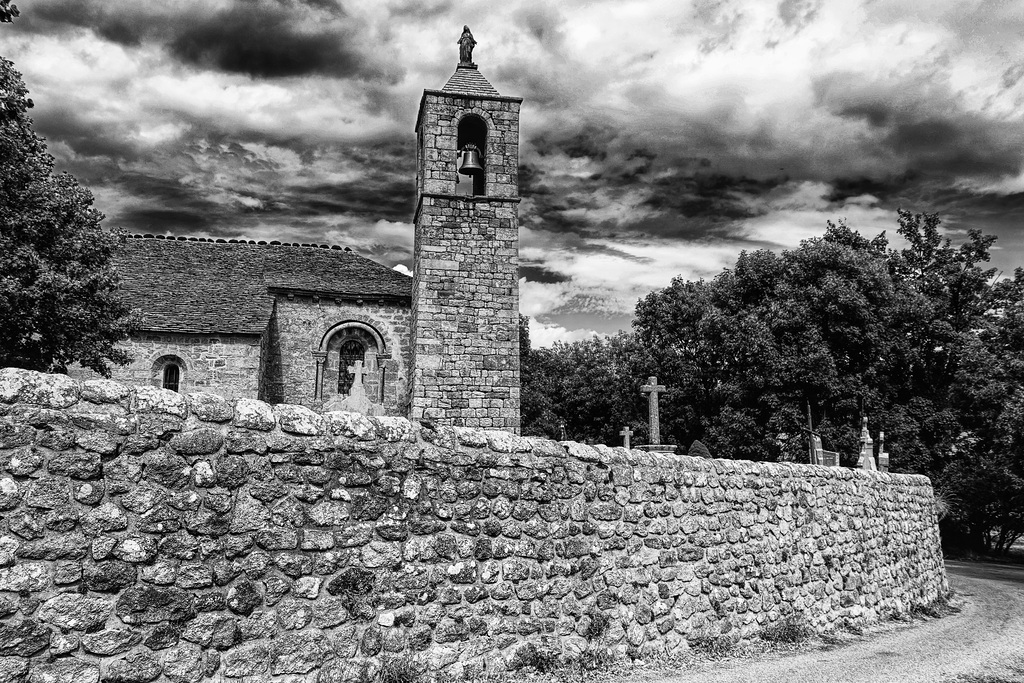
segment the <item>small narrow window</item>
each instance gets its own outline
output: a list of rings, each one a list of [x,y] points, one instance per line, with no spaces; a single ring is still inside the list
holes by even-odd
[[[180,370],[179,366],[173,363],[168,363],[163,370],[163,380],[162,384],[163,388],[169,390],[179,392]]]

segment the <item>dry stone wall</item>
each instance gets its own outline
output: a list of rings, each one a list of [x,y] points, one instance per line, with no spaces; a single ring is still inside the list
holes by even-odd
[[[808,466],[697,459],[519,437],[506,432],[418,426],[398,417],[369,418],[349,413],[317,414],[305,407],[169,391],[0,369],[0,682],[351,681],[394,658],[421,662],[452,677],[520,665],[539,644],[571,653],[599,646],[623,657],[656,657],[706,637],[748,638],[788,615],[798,615],[819,629],[877,619],[929,602],[946,589],[930,486],[927,478]]]

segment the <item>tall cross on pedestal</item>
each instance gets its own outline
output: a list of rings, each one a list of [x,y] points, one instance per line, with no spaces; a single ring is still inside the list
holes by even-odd
[[[889,464],[889,454],[884,449],[884,431],[879,431],[878,459],[877,463],[879,471],[888,472]]]
[[[630,437],[633,432],[628,426],[624,427],[625,428],[618,433],[623,437],[623,446],[627,449],[631,449]]]
[[[650,444],[655,445],[660,444],[660,423],[658,397],[659,393],[666,391],[666,386],[658,384],[655,376],[648,377],[648,384],[641,386],[641,392],[649,394],[649,406]]]

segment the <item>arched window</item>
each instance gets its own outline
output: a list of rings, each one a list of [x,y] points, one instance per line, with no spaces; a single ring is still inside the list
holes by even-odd
[[[375,328],[364,322],[350,320],[338,323],[327,330],[321,340],[318,351],[313,354],[317,364],[314,397],[319,400],[329,401],[334,397],[344,397],[350,395],[355,380],[354,373],[347,370],[359,361],[363,361],[363,386],[368,396],[375,397],[379,395],[384,383],[384,367],[378,364],[378,357],[386,351],[383,337]]]
[[[354,366],[355,361],[363,361],[366,353],[366,348],[363,343],[356,339],[349,339],[340,345],[339,354],[338,393],[344,395],[349,394],[354,382],[354,373],[348,369]]]
[[[162,388],[177,392],[179,391],[180,373],[180,367],[174,363],[169,363],[164,366],[163,371]]]
[[[152,386],[179,392],[190,388],[188,372],[190,367],[181,356],[173,354],[165,354],[155,358],[151,369],[150,382]]]

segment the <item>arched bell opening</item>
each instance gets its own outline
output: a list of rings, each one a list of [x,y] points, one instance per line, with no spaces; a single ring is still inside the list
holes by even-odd
[[[457,194],[482,196],[486,194],[486,166],[485,155],[487,136],[487,124],[481,117],[474,115],[467,115],[461,119],[458,126],[457,141]]]

